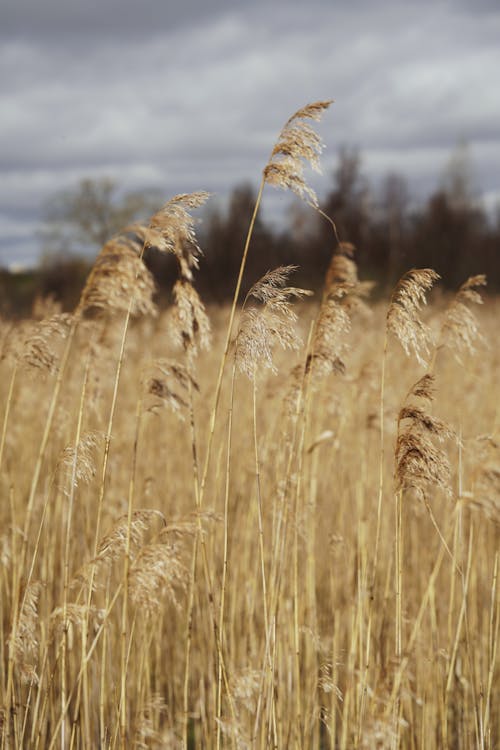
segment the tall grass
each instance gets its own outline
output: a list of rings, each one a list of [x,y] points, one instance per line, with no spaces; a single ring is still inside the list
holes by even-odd
[[[359,281],[352,245],[339,239],[332,221],[333,257],[321,302],[293,286],[293,266],[271,270],[239,299],[254,221],[268,184],[294,190],[316,210],[318,201],[304,178],[304,164],[316,165],[322,144],[311,126],[330,105],[322,101],[299,110],[284,126],[265,169],[230,308],[206,310],[196,291],[196,273],[203,271],[191,213],[209,197],[204,193],[176,196],[144,227],[135,227],[103,248],[72,317],[52,311],[45,319],[2,325],[0,483],[3,499],[0,508],[0,671],[2,748],[264,747],[287,748],[495,748],[500,740],[498,551],[500,515],[499,354],[494,344],[500,304],[493,298],[475,311],[484,277],[470,278],[450,300],[436,294],[428,308],[423,305],[438,276],[429,269],[412,270],[400,281],[388,303],[369,304],[369,284]],[[158,315],[153,300],[153,282],[142,260],[150,245],[176,255],[179,271],[172,309]]]

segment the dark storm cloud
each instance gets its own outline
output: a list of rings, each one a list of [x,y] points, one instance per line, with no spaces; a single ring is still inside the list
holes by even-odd
[[[45,0],[41,3],[37,0],[10,0],[2,13],[2,36],[37,37],[53,37],[60,34],[100,36],[105,35],[134,37],[155,32],[159,27],[172,29],[195,24],[202,24],[227,8],[227,0],[181,0],[143,0],[139,3],[128,0],[88,0]],[[232,0],[231,7],[236,8],[245,6],[247,0]]]
[[[326,174],[333,168],[336,149],[342,142],[360,145],[367,173],[375,179],[394,169],[407,175],[413,187],[423,194],[435,184],[455,143],[469,142],[479,187],[489,192],[491,202],[500,189],[499,101],[496,81],[499,64],[500,12],[497,2],[389,2],[377,5],[366,0],[299,2],[294,0],[267,2],[167,2],[163,0],[88,2],[17,0],[4,7],[0,32],[1,96],[0,137],[4,146],[0,160],[0,223],[20,243],[36,252],[33,226],[46,196],[87,176],[111,176],[127,188],[158,186],[168,195],[184,190],[207,189],[224,194],[240,180],[256,181],[282,122],[298,107],[311,100],[332,97],[337,101],[320,129],[328,148],[324,160]],[[21,223],[15,212],[21,203],[32,219]],[[327,189],[328,178],[314,178],[317,190]],[[11,252],[3,240],[3,258]]]

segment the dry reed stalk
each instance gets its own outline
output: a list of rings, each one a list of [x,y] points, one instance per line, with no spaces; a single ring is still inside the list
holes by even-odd
[[[482,724],[484,737],[490,737],[490,725],[492,702],[494,675],[498,668],[497,656],[500,633],[500,598],[498,595],[498,581],[499,553],[497,552],[495,558],[494,569],[492,578],[489,629],[488,656],[488,674],[484,715]]]
[[[105,246],[90,275],[75,313],[72,317],[64,316],[63,323],[68,327],[67,342],[58,367],[56,381],[50,403],[44,430],[33,475],[26,513],[26,539],[32,512],[35,495],[54,417],[56,405],[76,330],[82,315],[94,309],[123,309],[125,296],[132,311],[134,295],[130,295],[130,282],[134,274],[139,275],[140,270],[134,261],[136,252],[133,243],[119,242]],[[52,368],[54,360],[47,346],[47,336],[55,331],[51,324],[43,325],[28,339],[25,360],[28,366],[33,367]],[[139,279],[141,294],[140,301],[144,308],[139,303],[138,310],[149,309],[146,302],[153,291],[143,279]],[[16,612],[19,603],[15,600],[12,632],[15,636],[17,625]],[[7,693],[11,695],[12,685],[12,675],[10,675]],[[21,552],[21,564],[24,565],[26,549]],[[56,317],[55,326],[60,331],[60,317]],[[124,260],[123,265],[118,269],[118,260]],[[108,289],[107,297],[105,289],[107,285]]]
[[[12,645],[16,642],[21,613],[24,609],[26,593],[29,589],[30,580],[26,581],[25,592],[21,597],[20,584],[26,562],[29,535],[35,499],[43,463],[45,456],[61,387],[78,321],[78,316],[73,316],[67,336],[65,346],[60,361],[52,394],[47,413],[44,430],[38,451],[32,477],[26,506],[22,545],[19,558],[19,575],[13,596],[10,635]],[[9,659],[5,706],[6,717],[10,717],[12,696],[14,685],[14,671],[15,655],[9,646]],[[2,738],[3,747],[10,730],[10,720],[7,719]],[[30,364],[33,358],[29,357]],[[42,335],[41,340],[45,340]]]
[[[283,128],[273,149],[269,160],[264,169],[245,242],[231,307],[223,352],[218,372],[213,405],[211,413],[209,437],[200,488],[200,502],[202,502],[207,479],[216,419],[221,393],[223,377],[232,338],[233,326],[249,249],[255,223],[262,199],[265,184],[269,183],[284,189],[290,189],[302,196],[307,196],[313,205],[317,204],[314,192],[306,183],[303,176],[304,162],[312,160],[312,166],[317,167],[319,154],[321,150],[321,141],[307,120],[319,121],[332,102],[328,101],[320,101],[306,106],[290,117]]]
[[[289,275],[296,267],[288,266],[269,271],[251,287],[244,300],[237,337],[231,377],[226,466],[224,516],[223,567],[219,613],[219,634],[223,646],[225,597],[228,568],[228,546],[229,532],[228,523],[233,409],[234,401],[236,368],[238,368],[254,381],[254,398],[255,396],[255,380],[258,369],[266,366],[275,371],[273,363],[273,349],[277,344],[284,348],[298,348],[299,340],[294,327],[297,317],[291,306],[291,300],[300,298],[310,293],[305,290],[285,286]],[[219,671],[217,708],[219,719],[221,719],[222,683],[222,675]],[[264,595],[266,594],[263,550],[261,546],[261,569],[263,577]],[[252,299],[260,301],[263,307],[258,308],[249,304]],[[267,605],[265,603],[265,630],[268,630]],[[219,738],[223,727],[219,722],[218,727]],[[261,511],[259,507],[259,523],[262,523]]]
[[[87,385],[91,362],[92,339],[87,352],[76,427],[74,445],[65,449],[59,464],[64,467],[69,474],[69,492],[65,486],[68,497],[68,507],[65,534],[62,536],[65,540],[63,564],[63,595],[62,618],[65,624],[67,617],[69,576],[71,531],[74,501],[76,488],[79,481],[89,482],[96,473],[94,451],[97,446],[97,436],[93,433],[89,433],[82,438],[82,430],[84,406],[86,401]],[[63,632],[61,678],[61,703],[64,708],[66,693],[66,666],[67,628],[63,627]],[[64,747],[65,741],[65,722],[63,721],[61,727],[62,731],[61,742]],[[85,717],[88,726],[87,712],[85,712]]]
[[[191,249],[185,258],[185,244],[192,241],[191,221],[187,208],[200,206],[206,200],[207,194],[193,194],[173,197],[153,218],[150,227],[141,233],[138,229],[137,239],[121,242],[119,248],[112,247],[107,251],[103,251],[89,279],[82,295],[80,306],[83,311],[91,311],[105,306],[114,310],[125,310],[125,318],[122,331],[119,357],[117,362],[106,436],[101,480],[99,494],[94,550],[94,558],[97,552],[97,543],[100,533],[100,523],[104,499],[111,437],[127,335],[131,316],[135,313],[155,312],[152,302],[153,285],[151,276],[142,262],[145,249],[154,233],[155,240],[163,243],[160,249],[179,253],[178,258],[183,262],[186,274],[194,263],[195,254]],[[111,281],[109,268],[116,265],[116,255],[121,263]],[[90,581],[88,604],[90,608],[93,585]],[[127,546],[130,539],[130,525],[127,531]],[[122,747],[125,739],[122,734]]]
[[[377,520],[373,569],[374,573],[372,585],[374,587],[377,573],[382,507],[385,477],[384,471],[385,457],[385,433],[384,429],[385,411],[386,367],[390,332],[397,337],[407,355],[413,352],[418,362],[426,364],[421,354],[428,351],[430,332],[428,328],[419,317],[420,306],[425,303],[425,294],[440,277],[431,269],[414,269],[403,275],[393,290],[387,312],[382,358],[379,409],[380,445]]]
[[[332,102],[317,102],[298,111],[286,123],[271,154],[270,159],[264,170],[245,243],[231,308],[222,358],[220,363],[211,415],[208,442],[200,488],[200,506],[203,501],[208,473],[217,412],[219,405],[223,377],[231,342],[233,326],[251,239],[256,218],[260,207],[265,183],[273,184],[284,189],[290,189],[301,197],[306,197],[312,206],[317,206],[317,200],[314,192],[306,183],[303,177],[304,160],[311,162],[314,168],[318,168],[318,158],[321,151],[321,141],[313,129],[307,123],[307,119],[318,120]],[[221,727],[219,723],[217,731],[217,747],[220,747],[220,737]]]

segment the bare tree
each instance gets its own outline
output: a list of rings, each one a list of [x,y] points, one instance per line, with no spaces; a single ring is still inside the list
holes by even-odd
[[[153,190],[121,192],[115,182],[107,177],[98,179],[84,179],[74,188],[57,192],[48,201],[43,210],[43,226],[40,233],[44,254],[52,256],[69,253],[86,253],[97,250],[116,233],[132,222],[141,218],[146,218],[159,208],[162,201],[159,193]]]

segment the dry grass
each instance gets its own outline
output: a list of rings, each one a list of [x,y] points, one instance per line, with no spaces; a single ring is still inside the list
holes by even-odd
[[[103,249],[74,316],[51,314],[41,322],[2,324],[0,481],[3,501],[0,510],[0,675],[2,748],[274,747],[279,748],[495,748],[500,742],[498,551],[500,518],[499,349],[495,346],[500,302],[492,298],[473,312],[483,277],[469,280],[454,299],[422,307],[436,276],[429,268],[406,274],[386,304],[369,305],[348,243],[339,244],[320,306],[291,285],[293,268],[279,268],[257,281],[239,308],[240,276],[232,308],[206,311],[194,288],[200,255],[189,210],[202,204],[205,193],[170,200],[147,228],[135,228],[140,241],[117,239]],[[316,161],[321,144],[305,120],[319,118],[328,101],[298,111],[284,127],[262,180],[296,190],[314,205],[299,159]],[[177,256],[179,273],[173,310],[155,315],[151,280],[142,264],[143,244],[156,244]],[[241,267],[252,244],[249,230]]]

